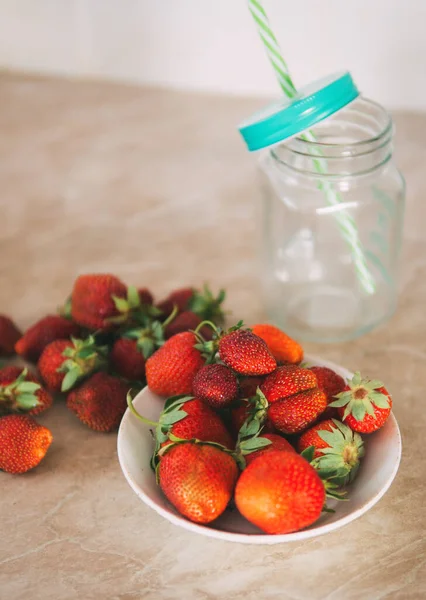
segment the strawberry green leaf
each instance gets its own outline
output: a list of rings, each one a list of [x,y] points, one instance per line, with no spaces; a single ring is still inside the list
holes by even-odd
[[[128,312],[129,308],[129,304],[127,300],[124,298],[118,297],[114,295],[112,297],[116,308],[120,313],[124,313]]]
[[[166,401],[164,405],[162,413],[164,414],[164,413],[168,412],[172,409],[174,409],[177,405],[181,405],[185,403],[186,401],[194,399],[194,397],[193,396],[189,396],[185,394],[180,394],[182,395],[177,395],[169,397]]]
[[[39,405],[40,403],[39,399],[33,394],[27,393],[23,393],[25,394],[20,394],[17,403],[20,409],[29,410]]]
[[[32,393],[40,389],[41,385],[37,383],[28,381],[23,382],[18,385],[17,390],[22,396],[22,393]]]
[[[244,455],[265,447],[273,443],[269,439],[260,437],[255,437],[245,440],[240,443],[240,448]]]
[[[378,393],[371,393],[369,396],[374,405],[378,407],[379,408],[385,409],[389,408],[390,404],[388,397],[386,395]]]
[[[127,300],[128,306],[131,310],[140,306],[140,299],[139,294],[136,287],[134,286],[128,286],[127,293]]]
[[[67,372],[62,382],[61,387],[61,392],[65,392],[69,390],[75,385],[79,378],[81,374],[80,370],[78,368],[74,368]]]
[[[137,342],[137,347],[140,352],[141,352],[145,359],[148,359],[153,353],[155,349],[155,345],[152,339],[148,338],[143,338]]]
[[[353,405],[352,410],[352,414],[354,418],[358,421],[362,421],[364,419],[366,412],[366,407],[365,403],[361,402],[355,402]]]
[[[181,420],[187,416],[186,412],[182,410],[177,410],[172,412],[163,414],[160,417],[160,424],[163,426],[169,426]]]
[[[242,438],[255,435],[259,432],[261,427],[261,422],[257,419],[252,417],[248,417],[250,418],[244,422],[239,431],[239,437]]]
[[[303,450],[300,455],[304,458],[309,462],[312,462],[315,452],[315,448],[314,446],[310,446]]]

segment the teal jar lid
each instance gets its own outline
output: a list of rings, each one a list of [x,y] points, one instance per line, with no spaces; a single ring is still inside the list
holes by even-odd
[[[299,134],[339,111],[359,96],[359,92],[349,72],[345,72],[329,76],[300,89],[294,97],[290,99],[285,98],[280,102],[263,109],[241,124],[239,130],[250,151],[256,151],[274,145]]]

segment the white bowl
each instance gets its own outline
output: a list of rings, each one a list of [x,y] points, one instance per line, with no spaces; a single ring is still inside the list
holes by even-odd
[[[366,453],[356,480],[348,490],[349,500],[342,502],[328,501],[327,505],[335,509],[335,514],[324,513],[317,522],[308,528],[294,533],[278,535],[267,535],[244,519],[236,510],[226,511],[221,517],[211,524],[206,526],[194,523],[181,516],[165,498],[156,483],[154,474],[150,467],[150,459],[153,447],[153,442],[150,427],[144,424],[127,410],[122,420],[118,435],[118,456],[121,468],[130,486],[141,500],[165,518],[174,524],[199,534],[224,540],[249,544],[274,544],[307,539],[333,531],[353,521],[365,513],[380,500],[390,486],[397,472],[401,456],[401,437],[397,422],[392,412],[384,427],[377,432],[368,436],[364,436]],[[154,394],[146,387],[134,398],[134,407],[142,414],[152,420],[156,420],[163,407],[164,399]],[[306,357],[306,363],[323,365],[331,368],[347,379],[353,376],[348,370],[333,363],[313,357]]]

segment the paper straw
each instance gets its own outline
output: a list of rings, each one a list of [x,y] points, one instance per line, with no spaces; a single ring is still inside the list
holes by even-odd
[[[266,12],[259,0],[248,0],[249,9],[257,25],[259,35],[263,43],[282,90],[287,97],[292,98],[298,93],[291,78],[287,64],[282,56],[278,42],[270,26]],[[358,230],[354,219],[347,211],[339,210],[334,215],[337,221],[342,235],[351,250],[355,268],[358,278],[364,290],[369,294],[373,294],[376,289],[375,281],[368,268],[364,252],[360,242]],[[340,206],[341,202],[338,195],[332,187],[329,181],[320,184],[326,195],[327,203],[331,206]],[[320,158],[313,160],[315,170],[320,174],[327,174],[326,160]],[[309,142],[316,142],[315,135],[310,131],[306,131],[300,137]],[[316,149],[316,153],[321,156],[320,150]]]

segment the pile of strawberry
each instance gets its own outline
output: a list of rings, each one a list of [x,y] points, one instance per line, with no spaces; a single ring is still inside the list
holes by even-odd
[[[0,469],[12,473],[23,473],[37,466],[44,457],[52,441],[50,430],[38,424],[34,418],[52,405],[55,392],[66,393],[66,405],[80,421],[95,431],[106,432],[116,430],[127,407],[126,396],[129,389],[139,389],[144,386],[147,361],[170,337],[197,328],[204,318],[219,324],[223,318],[222,305],[225,295],[221,290],[216,298],[206,286],[201,292],[191,287],[175,290],[162,301],[156,304],[149,289],[127,286],[117,277],[107,274],[86,274],[76,279],[70,296],[60,313],[46,316],[22,333],[9,317],[0,315],[0,358],[10,358],[17,354],[25,362],[23,366],[8,364],[0,368]],[[211,330],[202,328],[206,340]]]
[[[146,361],[146,383],[154,393],[167,398],[157,423],[147,420],[137,412],[129,394],[127,403],[134,414],[153,428],[155,443],[151,463],[156,473],[157,482],[167,498],[182,515],[194,522],[206,524],[215,520],[230,506],[235,508],[249,521],[268,534],[282,534],[300,530],[314,523],[327,508],[325,498],[346,499],[345,487],[355,479],[365,450],[361,434],[371,434],[384,425],[391,411],[391,397],[381,382],[362,378],[358,372],[349,382],[327,367],[303,365],[303,347],[273,325],[256,325],[249,330],[240,323],[224,332],[212,323],[203,322],[192,331],[177,333]],[[204,335],[210,329],[213,335]]]

